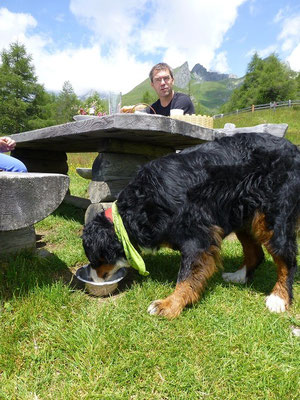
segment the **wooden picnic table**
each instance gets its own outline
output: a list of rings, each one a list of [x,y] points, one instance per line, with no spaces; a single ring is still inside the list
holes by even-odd
[[[224,132],[206,128],[186,122],[158,115],[140,114],[113,114],[108,116],[96,117],[87,117],[82,120],[12,135],[11,136],[17,143],[16,150],[11,154],[24,162],[30,172],[60,173],[68,174],[67,153],[99,152],[93,163],[92,170],[92,177],[89,187],[89,195],[93,210],[108,206],[110,202],[114,201],[118,193],[132,178],[139,166],[153,159],[178,150],[215,139],[216,135],[223,136]]]

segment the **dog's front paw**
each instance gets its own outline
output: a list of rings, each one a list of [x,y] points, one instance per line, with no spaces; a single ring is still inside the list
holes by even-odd
[[[287,311],[286,310],[288,305],[286,303],[282,298],[275,294],[270,294],[266,299],[266,305],[268,309],[272,312],[278,313]]]
[[[151,315],[157,315],[159,312],[158,308],[159,300],[155,301],[153,301],[149,306],[147,310],[147,312]]]
[[[181,313],[182,309],[182,308],[179,303],[175,301],[170,298],[167,298],[163,300],[157,300],[153,302],[149,305],[148,310],[147,310],[150,315],[158,315],[163,316],[169,319],[172,319],[176,317]]]

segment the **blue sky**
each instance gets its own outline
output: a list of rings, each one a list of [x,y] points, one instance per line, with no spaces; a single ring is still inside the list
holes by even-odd
[[[25,45],[28,53],[32,55],[34,64],[39,81],[49,90],[59,91],[66,80],[70,81],[76,93],[80,95],[92,89],[102,91],[121,91],[125,93],[146,78],[153,64],[162,61],[169,63],[174,68],[187,61],[191,70],[196,63],[200,63],[209,70],[232,74],[241,77],[246,73],[248,63],[256,50],[260,56],[265,57],[273,52],[277,53],[282,61],[288,62],[292,69],[300,72],[300,1],[264,0],[93,0],[43,0],[0,0],[0,51],[9,48],[9,44],[18,41]]]

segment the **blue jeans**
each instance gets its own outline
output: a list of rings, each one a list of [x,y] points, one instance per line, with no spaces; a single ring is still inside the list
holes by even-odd
[[[12,172],[27,172],[27,169],[25,165],[19,160],[11,156],[4,154],[0,154],[0,170],[2,170]]]

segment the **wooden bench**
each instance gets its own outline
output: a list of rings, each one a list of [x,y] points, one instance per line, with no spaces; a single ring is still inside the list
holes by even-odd
[[[140,114],[114,114],[106,116],[91,118],[13,135],[11,137],[18,143],[13,155],[24,162],[30,172],[54,172],[66,174],[68,170],[67,153],[99,152],[94,161],[91,170],[87,172],[91,178],[89,186],[89,200],[81,200],[68,195],[66,199],[67,201],[87,208],[85,222],[89,220],[99,211],[110,206],[111,202],[115,200],[119,192],[132,178],[140,166],[151,160],[172,152],[209,141],[213,141],[217,137],[230,135],[247,130],[270,133],[279,136],[284,136],[287,129],[287,124],[266,124],[248,128],[236,128],[232,125],[218,130],[203,127],[186,122],[158,115]]]
[[[24,173],[0,172],[0,256],[7,253],[12,253],[23,249],[36,247],[36,241],[34,224],[51,214],[60,204],[63,200],[69,187],[69,177],[61,174],[35,173]]]

